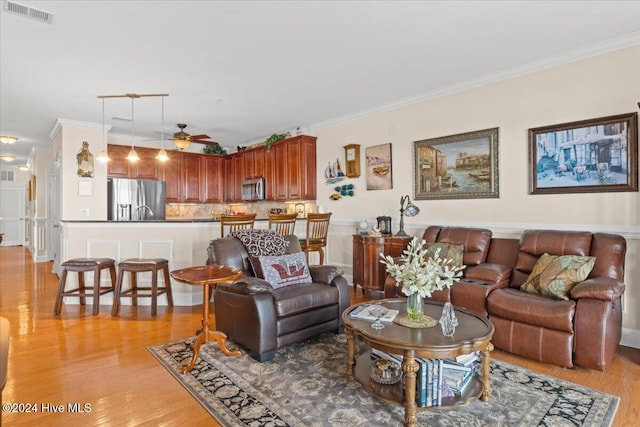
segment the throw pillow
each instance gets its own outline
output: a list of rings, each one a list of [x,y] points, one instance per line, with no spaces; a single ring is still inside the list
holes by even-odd
[[[427,256],[431,258],[435,255],[436,252],[439,248],[439,254],[440,259],[451,259],[452,261],[451,265],[457,267],[461,267],[463,264],[463,259],[464,245],[460,244],[437,243],[433,243],[428,245],[427,252]]]
[[[232,232],[228,235],[241,241],[250,256],[277,256],[285,253],[289,243],[282,235],[273,230],[263,229],[245,229]]]
[[[251,256],[249,259],[257,277],[264,279],[275,289],[298,284],[312,283],[312,279],[307,264],[304,252],[299,252],[278,256]]]
[[[563,255],[559,256],[545,253],[538,260],[526,281],[521,285],[520,289],[528,293],[537,294],[561,300],[568,300],[567,296],[572,287],[576,284],[585,280],[593,268],[596,258],[588,256]]]

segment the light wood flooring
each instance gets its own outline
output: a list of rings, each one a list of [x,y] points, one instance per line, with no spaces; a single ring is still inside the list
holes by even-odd
[[[98,316],[91,316],[91,306],[63,305],[61,316],[54,318],[53,311],[58,277],[51,273],[51,263],[34,263],[24,247],[0,247],[0,315],[11,321],[11,338],[8,379],[2,397],[4,403],[22,403],[37,406],[37,413],[4,413],[2,419],[5,426],[211,426],[218,425],[201,406],[147,351],[145,347],[193,336],[201,317],[201,306],[168,308],[160,305],[156,319],[150,316],[150,306],[133,307],[124,305],[119,318],[111,318],[109,306],[102,306]],[[620,396],[621,402],[614,422],[615,426],[640,426],[639,406],[640,398],[640,350],[620,347],[616,358],[605,373],[580,368],[565,369],[532,361],[498,351],[493,352],[494,357],[540,372]],[[90,404],[90,412],[69,413],[68,404]],[[362,301],[363,295],[359,292],[351,297],[353,302]],[[65,412],[51,412],[61,404]]]

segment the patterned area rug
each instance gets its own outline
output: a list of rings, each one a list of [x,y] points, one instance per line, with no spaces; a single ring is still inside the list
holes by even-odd
[[[258,363],[245,354],[235,357],[223,356],[214,340],[201,346],[199,361],[194,369],[186,375],[180,373],[181,367],[189,362],[192,355],[189,345],[194,338],[147,348],[160,362],[208,411],[222,426],[338,426],[342,427],[369,426],[401,426],[404,419],[402,407],[384,403],[371,395],[356,381],[348,382],[345,373],[346,335],[324,334],[316,338],[280,350],[271,362]],[[492,393],[489,402],[474,401],[450,410],[431,411],[418,410],[418,423],[424,426],[610,426],[620,401],[618,397],[511,365],[503,361],[491,360]]]

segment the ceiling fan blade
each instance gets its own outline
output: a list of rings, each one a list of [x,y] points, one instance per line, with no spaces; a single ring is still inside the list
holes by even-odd
[[[198,135],[191,135],[190,138],[191,140],[202,139],[209,139],[210,137],[208,135],[204,134],[200,134]]]
[[[219,143],[215,141],[194,140],[193,140],[191,142],[200,144],[204,145],[215,146],[219,145]]]

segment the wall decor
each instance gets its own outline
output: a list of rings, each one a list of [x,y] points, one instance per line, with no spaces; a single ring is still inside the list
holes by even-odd
[[[435,138],[417,141],[414,142],[414,200],[443,199],[499,198],[498,144],[499,136],[498,128],[482,130]]]
[[[529,129],[529,152],[530,194],[546,194],[633,191],[638,191],[638,113],[630,113]]]
[[[31,200],[35,201],[36,199],[36,187],[37,189],[36,180],[36,175],[32,175],[30,180],[31,190]]]
[[[85,141],[82,142],[82,147],[76,156],[77,162],[77,176],[82,177],[93,178],[94,174],[94,158],[93,154],[89,150],[89,143]]]
[[[330,197],[331,200],[339,200],[343,197],[348,196],[353,197],[355,193],[354,191],[355,187],[353,184],[347,184],[340,186],[336,186],[334,189],[335,193],[331,194]]]
[[[377,227],[380,231],[381,235],[388,236],[392,235],[391,222],[392,218],[389,216],[379,216],[375,219],[377,219]]]
[[[327,184],[334,184],[341,181],[345,179],[345,175],[343,171],[338,158],[337,157],[334,163],[328,161],[328,165],[325,169],[324,173],[326,181],[324,182]]]
[[[367,190],[384,190],[393,188],[392,177],[392,147],[391,143],[383,144],[366,148],[366,176]]]
[[[355,178],[359,177],[361,173],[360,168],[360,145],[356,144],[349,144],[344,146],[345,154],[345,173],[347,177],[351,178]]]

